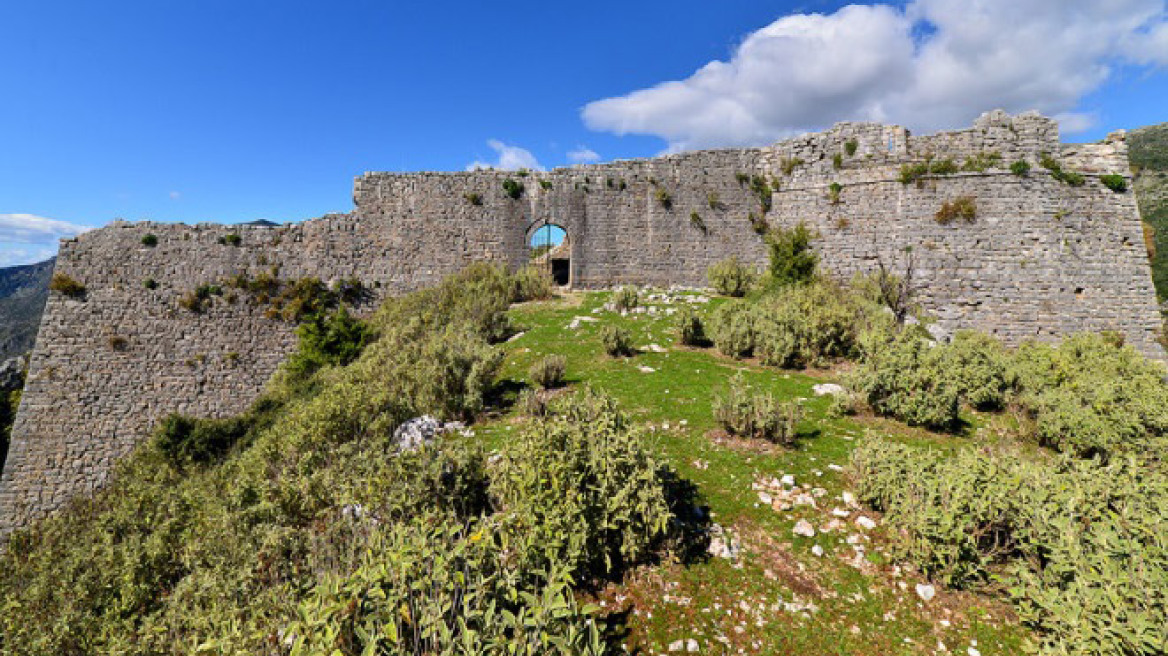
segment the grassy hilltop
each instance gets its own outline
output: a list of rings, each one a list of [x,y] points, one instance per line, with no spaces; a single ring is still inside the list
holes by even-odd
[[[1168,643],[1168,485],[1162,459],[1168,439],[1168,392],[1160,365],[1146,362],[1115,335],[1082,335],[1057,348],[1033,344],[1009,351],[990,338],[967,333],[941,345],[913,317],[910,282],[885,274],[844,287],[814,278],[814,260],[797,234],[776,234],[772,269],[762,278],[730,261],[711,272],[724,295],[658,290],[553,294],[549,279],[530,269],[513,276],[479,265],[437,287],[389,302],[364,322],[339,309],[306,317],[299,348],[246,415],[215,421],[172,416],[124,463],[104,491],[13,537],[0,561],[0,651],[13,654],[166,653],[285,654],[659,653],[840,654],[1164,654]],[[428,445],[402,445],[395,429],[423,412],[453,424]]]

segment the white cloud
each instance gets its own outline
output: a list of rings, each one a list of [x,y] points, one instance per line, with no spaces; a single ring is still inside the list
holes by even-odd
[[[60,237],[72,237],[92,229],[91,227],[29,214],[17,213],[0,213],[0,242],[13,242],[27,244],[42,244],[55,243]]]
[[[52,257],[56,254],[56,248],[31,248],[11,247],[6,244],[0,243],[0,267],[8,267],[34,263],[43,261]]]
[[[1067,132],[1086,130],[1094,117],[1075,111],[1082,97],[1102,86],[1115,64],[1168,65],[1168,16],[1164,0],[916,0],[903,9],[887,5],[847,6],[832,14],[796,14],[782,18],[747,36],[728,61],[711,61],[685,80],[666,82],[619,97],[595,101],[583,107],[582,118],[589,128],[621,134],[652,134],[668,140],[670,149],[763,144],[800,132],[823,128],[838,120],[870,120],[903,124],[921,131],[965,126],[981,112],[1000,107],[1013,112],[1033,109],[1065,118]]]
[[[173,191],[169,192],[169,198],[172,200],[177,200],[181,197],[181,193],[178,191]]]
[[[481,169],[490,169],[511,170],[526,169],[538,171],[544,170],[535,157],[531,152],[518,146],[508,145],[496,139],[487,140],[488,146],[498,154],[498,161],[494,163],[488,163],[477,160],[468,165],[466,170],[471,171]]]
[[[580,145],[575,149],[568,152],[567,156],[570,161],[575,164],[583,164],[594,163],[600,160],[601,156],[593,150],[584,145]]]
[[[91,227],[24,213],[0,213],[0,266],[10,266],[41,261],[53,256],[57,252],[58,240],[63,237],[72,237],[91,229]]]

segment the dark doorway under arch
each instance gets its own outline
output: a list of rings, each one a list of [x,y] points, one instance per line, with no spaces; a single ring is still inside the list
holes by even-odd
[[[530,251],[532,264],[546,268],[553,278],[556,284],[560,286],[571,286],[571,241],[565,229],[561,226],[548,222],[544,222],[535,227],[530,233],[528,244]]]

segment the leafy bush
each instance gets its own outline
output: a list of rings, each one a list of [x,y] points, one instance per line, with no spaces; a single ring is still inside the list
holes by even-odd
[[[981,410],[996,410],[1005,406],[1012,391],[1012,378],[1010,372],[1010,357],[1000,341],[983,333],[971,331],[958,331],[950,345],[943,346],[945,365],[952,377],[962,400]]]
[[[1115,174],[1100,175],[1100,182],[1109,189],[1117,193],[1124,193],[1128,187],[1127,179],[1123,175]]]
[[[152,290],[157,289],[158,285],[157,281],[152,278],[148,278],[143,281],[143,287],[148,290]]]
[[[1043,153],[1040,158],[1040,165],[1049,171],[1052,178],[1073,187],[1083,186],[1085,183],[1085,179],[1083,175],[1079,173],[1071,171],[1067,171],[1062,168],[1061,164],[1047,153]]]
[[[634,350],[631,343],[631,335],[627,330],[618,326],[606,325],[601,328],[600,335],[602,344],[605,351],[609,356],[614,357],[630,356],[634,354]]]
[[[163,418],[156,429],[154,438],[161,453],[176,467],[191,463],[202,464],[213,462],[224,456],[227,452],[250,428],[249,423],[244,419],[237,418],[225,419],[203,419],[177,414],[171,414]]]
[[[1023,344],[1015,353],[1010,373],[1018,388],[1018,404],[1034,423],[1034,436],[1040,444],[1083,457],[1099,456],[1106,459],[1120,453],[1154,453],[1165,448],[1168,437],[1168,386],[1163,382],[1164,367],[1144,358],[1132,348],[1100,334],[1078,334],[1056,347],[1033,343]]]
[[[789,176],[793,173],[795,169],[801,166],[805,163],[803,159],[796,157],[794,158],[783,158],[780,162],[780,167],[784,176]]]
[[[755,346],[755,313],[752,305],[743,300],[734,300],[723,304],[715,310],[709,322],[709,336],[719,351],[726,355],[737,358],[750,356]]]
[[[833,182],[829,185],[828,192],[828,199],[830,204],[835,205],[840,204],[840,198],[843,187],[837,182]]]
[[[502,186],[507,196],[513,199],[519,199],[523,194],[525,190],[524,184],[509,177],[503,181]]]
[[[835,153],[832,159],[833,169],[837,170],[841,169],[843,165],[843,153]]]
[[[855,355],[857,334],[866,312],[852,295],[837,285],[828,281],[817,281],[809,284],[782,288],[760,300],[754,311],[752,326],[754,350],[764,364],[782,367],[824,366],[834,359]]]
[[[955,587],[973,587],[998,580],[1005,584],[1023,622],[1039,631],[1035,650],[1044,654],[1159,654],[1168,646],[1162,620],[1168,612],[1168,546],[1163,539],[1168,508],[1168,480],[1163,471],[1131,459],[1119,459],[1105,466],[1089,461],[1030,462],[1020,453],[964,449],[954,454],[917,450],[900,445],[874,441],[862,443],[851,455],[860,498],[882,512],[895,537],[894,556],[915,562],[926,574]]]
[[[639,300],[639,294],[636,288],[631,286],[625,286],[618,289],[613,296],[613,303],[616,310],[623,313],[630,311],[637,307]]]
[[[529,369],[528,375],[530,380],[541,388],[550,389],[563,385],[566,368],[566,358],[561,355],[548,355],[536,361]]]
[[[691,226],[703,233],[707,233],[708,229],[699,213],[693,210],[690,215],[690,222]]]
[[[761,213],[765,215],[771,209],[772,203],[772,187],[763,176],[756,175],[751,177],[750,186],[751,190],[756,196],[760,204]]]
[[[960,196],[950,201],[945,201],[935,215],[935,219],[939,224],[946,225],[959,219],[971,224],[976,219],[977,213],[977,208],[975,199],[971,196]]]
[[[847,378],[848,387],[857,392],[875,412],[897,418],[909,424],[941,429],[951,428],[958,423],[959,413],[960,390],[947,368],[944,348],[935,346],[913,329],[876,336],[863,342],[862,362]]]
[[[473,192],[469,192],[464,194],[464,198],[473,206],[481,206],[483,203],[483,198],[481,193]]]
[[[148,233],[143,235],[141,239],[141,244],[147,247],[153,247],[157,245],[158,241],[157,236],[152,233]]]
[[[298,349],[285,364],[285,368],[294,379],[305,379],[326,366],[344,366],[355,360],[374,337],[373,331],[362,321],[350,315],[346,307],[342,306],[330,314],[315,314],[297,328]]]
[[[662,187],[657,187],[654,191],[654,196],[656,200],[661,206],[667,210],[671,210],[673,202],[672,197],[666,189]]]
[[[520,302],[549,299],[553,297],[556,284],[551,274],[546,267],[534,265],[528,265],[519,269],[513,276],[514,283],[511,298],[511,302]]]
[[[1002,158],[1000,153],[996,151],[983,151],[967,158],[962,166],[962,171],[983,172],[991,168],[995,168],[1000,165]]]
[[[914,164],[906,164],[901,167],[899,179],[902,184],[915,183],[919,186],[923,183],[923,179],[930,176],[945,176],[957,173],[959,169],[952,159],[934,160],[930,158],[925,161]]]
[[[87,291],[85,285],[66,274],[62,273],[54,273],[50,281],[49,289],[59,293],[70,298],[81,299],[85,297]]]
[[[688,306],[683,306],[678,310],[676,322],[676,331],[678,342],[688,346],[703,346],[706,342],[706,336],[701,319],[697,311]]]
[[[524,431],[505,450],[491,483],[491,491],[503,513],[503,532],[515,534],[511,549],[523,569],[537,572],[562,563],[573,580],[607,577],[645,559],[666,534],[671,517],[663,477],[663,466],[647,450],[640,435],[608,397],[587,391],[560,400],[549,418]]]
[[[1020,159],[1010,164],[1010,170],[1013,175],[1020,177],[1024,177],[1028,176],[1031,170],[1031,165],[1025,159]]]
[[[796,434],[796,426],[802,415],[802,409],[797,403],[778,401],[771,393],[755,394],[746,384],[740,373],[730,381],[727,388],[715,394],[712,405],[714,417],[727,432],[735,436],[765,440],[769,442],[788,446],[793,445]]]
[[[770,260],[770,284],[780,286],[810,281],[814,276],[818,260],[816,253],[810,247],[812,235],[803,223],[799,223],[793,229],[780,228],[770,230],[767,236]]]
[[[756,279],[755,272],[734,256],[711,265],[707,270],[707,276],[711,284],[718,293],[725,296],[742,297],[749,291]]]
[[[845,142],[845,151],[848,157],[854,156],[857,151],[858,147],[858,141],[855,139],[850,139]]]
[[[221,236],[217,240],[220,245],[228,245],[237,247],[241,245],[242,240],[240,235],[236,233],[229,233],[229,234]]]
[[[377,653],[410,654],[467,653],[485,654],[542,653],[603,654],[607,651],[599,633],[594,607],[580,607],[570,589],[571,580],[561,567],[550,570],[542,586],[521,586],[497,558],[493,541],[482,537],[490,528],[418,522],[376,529],[368,540],[370,552],[352,572],[327,575],[300,605],[298,621],[289,627],[289,634],[296,637],[290,649],[293,656],[326,653],[353,654]]]

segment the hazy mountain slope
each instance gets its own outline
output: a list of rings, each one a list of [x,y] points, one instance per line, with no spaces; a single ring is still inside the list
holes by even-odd
[[[1130,159],[1136,174],[1134,186],[1143,219],[1152,231],[1153,252],[1151,259],[1156,290],[1161,300],[1168,299],[1168,123],[1133,130],[1129,133]]]
[[[48,287],[55,263],[55,257],[44,262],[0,269],[0,361],[28,351],[32,348],[48,293]]]

